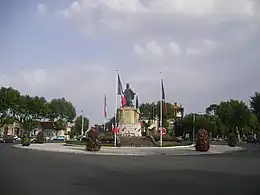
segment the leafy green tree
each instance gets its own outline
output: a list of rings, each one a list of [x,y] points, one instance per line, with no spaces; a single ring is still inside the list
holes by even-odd
[[[217,104],[211,104],[208,108],[207,106],[205,113],[208,115],[215,115],[217,107]]]
[[[73,122],[76,116],[76,112],[75,108],[72,103],[68,101],[64,98],[56,98],[51,100],[48,106],[48,111],[47,111],[49,119],[54,122],[60,120],[58,121],[62,121],[66,123],[71,122]]]
[[[227,128],[228,130],[226,131],[231,132],[233,132],[238,130],[241,134],[243,132],[243,128],[244,130],[250,123],[250,119],[251,121],[252,114],[247,106],[244,102],[236,100],[231,100],[225,102],[223,101],[217,106],[216,111],[216,115],[220,120]]]
[[[203,115],[195,114],[195,121],[194,123],[193,116],[194,118],[193,114],[189,114],[184,117],[183,120],[180,121],[181,125],[180,125],[184,132],[192,134],[193,130],[193,126],[195,123],[195,132],[198,132],[199,129],[205,128],[210,132],[212,132],[215,128],[208,118],[207,117]]]
[[[76,115],[75,109],[71,102],[68,101],[64,98],[53,99],[51,102],[47,102],[45,98],[36,96],[32,97],[28,95],[21,95],[19,91],[12,88],[8,88],[2,87],[0,90],[0,126],[4,126],[6,124],[10,124],[12,121],[17,120],[22,124],[25,129],[30,130],[38,126],[38,121],[43,120],[48,120],[53,121],[56,129],[60,129],[64,127],[64,123],[71,122],[73,121]]]
[[[53,122],[53,128],[56,132],[56,136],[60,130],[65,130],[67,127],[67,122],[61,119],[57,119],[57,120]]]
[[[158,108],[157,104],[153,102],[154,103],[144,103],[140,105],[140,117],[143,119],[151,120],[155,118],[157,114],[158,110]]]
[[[160,101],[157,102],[147,103],[140,104],[140,113],[141,111],[140,117],[143,119],[150,120],[154,120],[157,115],[160,119]],[[168,102],[166,103],[167,109],[167,114],[164,109],[164,104],[163,107],[163,117],[165,120],[169,119],[173,119],[175,114],[174,111],[173,106],[174,105]]]
[[[260,93],[257,92],[253,95],[255,96],[250,97],[250,107],[252,112],[258,119],[260,122]]]
[[[79,135],[81,134],[82,124],[82,116],[78,116],[75,121],[74,131],[74,135]],[[84,117],[83,120],[84,121],[83,126],[83,132],[85,133],[89,128],[89,119],[86,117]]]

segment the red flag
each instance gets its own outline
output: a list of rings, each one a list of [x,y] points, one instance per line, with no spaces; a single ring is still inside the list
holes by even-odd
[[[162,135],[165,135],[166,133],[166,128],[162,127]]]
[[[121,100],[122,106],[123,108],[126,104],[126,99],[124,95],[122,97],[121,95]]]
[[[114,133],[118,134],[119,132],[119,127],[115,127],[111,126],[114,127],[112,129],[112,133]]]
[[[167,104],[168,103],[164,102],[164,108],[166,114],[168,111]]]

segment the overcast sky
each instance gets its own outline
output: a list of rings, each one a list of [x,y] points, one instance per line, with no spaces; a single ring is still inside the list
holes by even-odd
[[[178,102],[184,106],[186,113],[193,112],[203,112],[208,105],[232,98],[248,101],[250,96],[256,91],[260,91],[260,31],[260,4],[258,0],[82,0],[74,2],[70,0],[15,0],[1,0],[0,12],[0,85],[11,86],[22,92],[45,97],[49,99],[56,97],[64,97],[73,102],[79,112],[82,108],[90,119],[92,124],[103,122],[103,108],[104,94],[107,93],[108,109],[108,115],[112,116],[115,109],[116,77],[116,69],[120,70],[120,75],[124,85],[129,82],[132,88],[139,96],[140,102],[160,100],[160,71],[163,71],[165,86],[166,100],[170,102]]]

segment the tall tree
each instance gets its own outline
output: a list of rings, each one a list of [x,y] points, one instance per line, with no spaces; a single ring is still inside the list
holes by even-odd
[[[192,134],[193,130],[193,125],[195,124],[195,131],[197,132],[200,129],[205,128],[210,132],[214,131],[216,128],[210,121],[206,116],[197,114],[195,116],[195,123],[194,122],[193,118],[194,118],[193,114],[189,114],[184,117],[183,120],[180,121],[180,125],[181,131],[179,129],[179,133],[182,132],[184,132]]]
[[[206,108],[206,112],[204,112],[208,115],[215,115],[217,107],[217,104],[211,104],[210,106]]]
[[[253,97],[252,95],[250,98],[250,107],[253,114],[257,116],[257,117],[260,122],[260,93],[256,92]]]
[[[233,131],[237,131],[237,130],[241,133],[243,132],[246,127],[250,124],[250,119],[251,121],[252,114],[247,106],[244,102],[236,100],[231,100],[226,102],[222,101],[217,107],[216,110],[216,114],[222,123],[226,126],[228,130],[227,129],[228,132]]]
[[[68,101],[64,98],[56,98],[51,100],[48,106],[49,111],[48,112],[49,118],[54,124],[54,128],[56,131],[57,132],[61,130],[65,129],[68,122],[73,122],[76,116],[76,112],[75,108],[72,103]]]
[[[82,116],[78,116],[75,121],[74,130],[75,133],[73,133],[79,135],[81,134],[82,124]],[[83,120],[84,121],[83,124],[83,131],[84,133],[88,130],[89,126],[89,119],[86,117],[84,117]]]

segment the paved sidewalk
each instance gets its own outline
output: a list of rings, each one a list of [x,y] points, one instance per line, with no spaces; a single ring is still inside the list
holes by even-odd
[[[172,147],[168,148],[166,147],[162,148],[154,147],[142,147],[144,148],[138,147],[134,148],[126,147],[117,148],[107,147],[102,147],[100,151],[96,152],[92,152],[86,151],[84,146],[81,147],[77,146],[66,146],[65,147],[63,143],[47,143],[43,144],[32,144],[28,147],[24,147],[20,145],[22,144],[15,145],[12,147],[18,148],[36,150],[43,151],[56,152],[73,153],[77,154],[100,155],[126,155],[139,156],[162,155],[192,155],[213,154],[217,154],[236,151],[243,150],[243,148],[239,147],[235,147],[233,148],[228,146],[222,145],[212,145],[209,151],[207,152],[199,152],[195,151],[195,149],[193,145],[192,146],[180,147]]]

